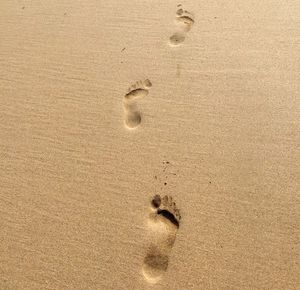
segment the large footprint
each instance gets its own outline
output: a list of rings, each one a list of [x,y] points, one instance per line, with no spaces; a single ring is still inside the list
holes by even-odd
[[[154,283],[158,282],[168,267],[170,253],[175,241],[181,217],[180,213],[175,204],[170,196],[165,196],[162,198],[156,194],[152,200],[152,213],[150,214],[149,221],[150,235],[151,243],[143,263],[143,268],[142,268],[144,276],[148,282]]]
[[[127,128],[132,129],[136,128],[141,122],[141,114],[137,106],[137,99],[143,98],[143,97],[147,96],[149,92],[148,90],[152,85],[150,81],[151,80],[146,79],[145,81],[139,81],[137,82],[129,88],[128,93],[124,96],[123,101],[123,106],[125,115],[125,119],[124,121]]]
[[[178,5],[178,9],[176,13],[176,23],[178,27],[178,31],[173,34],[170,38],[169,40],[171,45],[176,46],[184,42],[186,35],[187,32],[190,31],[194,23],[194,20],[192,14],[187,11],[182,9],[181,5]]]

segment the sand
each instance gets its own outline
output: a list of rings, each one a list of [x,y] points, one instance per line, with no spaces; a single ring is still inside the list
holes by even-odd
[[[299,185],[300,103],[300,1],[251,0],[247,1],[181,1],[62,0],[42,1],[10,0],[0,4],[0,245],[0,290],[41,289],[165,289],[175,290],[200,289],[300,289],[300,189]]]

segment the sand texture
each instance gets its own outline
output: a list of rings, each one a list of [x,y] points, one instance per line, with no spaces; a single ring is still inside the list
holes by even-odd
[[[281,290],[300,289],[300,16],[300,0],[197,1],[119,0],[50,0],[0,0],[0,290],[88,289],[97,290],[123,290],[256,289]]]

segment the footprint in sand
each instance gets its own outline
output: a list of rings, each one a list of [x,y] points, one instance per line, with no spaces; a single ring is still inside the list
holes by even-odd
[[[138,108],[137,104],[137,100],[144,97],[148,95],[149,91],[149,89],[152,85],[151,81],[147,79],[146,80],[137,82],[128,89],[128,93],[124,96],[123,101],[123,106],[125,115],[125,119],[124,121],[127,128],[132,129],[136,128],[141,122],[141,114]]]
[[[194,23],[194,18],[191,13],[183,9],[181,5],[178,5],[178,9],[176,13],[176,23],[178,27],[176,32],[170,37],[169,41],[172,46],[176,46],[183,43],[185,39],[186,35],[187,32],[190,31]]]
[[[150,245],[143,263],[142,271],[147,281],[151,283],[155,283],[159,281],[165,271],[167,270],[169,262],[169,257],[176,238],[177,230],[178,232],[181,217],[180,212],[177,208],[175,203],[170,196],[164,196],[162,199],[159,195],[155,195],[151,202],[152,208],[152,212],[149,217],[149,224],[150,232],[149,239],[151,240]]]

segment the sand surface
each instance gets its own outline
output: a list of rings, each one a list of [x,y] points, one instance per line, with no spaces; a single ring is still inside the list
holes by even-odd
[[[177,290],[200,289],[300,289],[300,151],[300,0],[203,1],[113,0],[53,0],[49,1],[1,0],[0,6],[0,290],[33,289],[118,289],[164,289]]]

